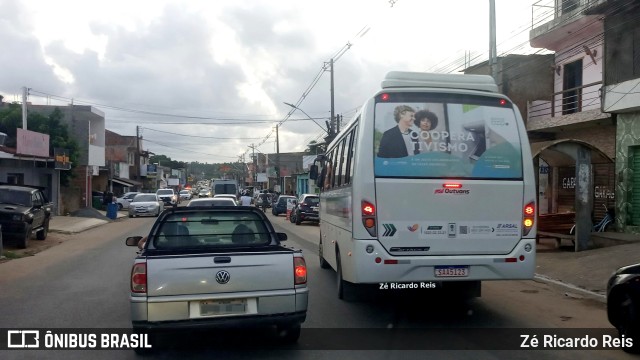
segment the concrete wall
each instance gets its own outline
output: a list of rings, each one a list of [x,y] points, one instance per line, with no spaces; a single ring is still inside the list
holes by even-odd
[[[606,126],[597,126],[588,128],[565,131],[561,132],[562,138],[582,140],[592,145],[600,150],[612,159],[616,159],[616,127],[612,125]]]
[[[498,79],[499,91],[509,97],[517,106],[526,124],[527,120],[527,102],[534,100],[551,100],[553,89],[553,74],[554,54],[546,55],[510,55],[498,58]],[[491,75],[489,65],[485,62],[465,70],[465,74],[476,74]]]
[[[560,66],[559,73],[554,71],[554,93],[559,92],[563,90],[565,65],[582,59],[583,74],[582,72],[582,84],[585,85],[603,80],[603,50],[602,41],[597,33],[592,36],[596,38],[583,43],[572,44],[555,54],[555,60],[556,66]],[[599,90],[602,84],[582,88],[582,111],[596,109],[600,109],[600,97]],[[562,114],[562,94],[555,95],[555,115]],[[585,53],[584,46],[587,46],[591,51],[596,53],[595,62]]]
[[[615,167],[616,175],[616,192],[615,196],[616,202],[616,228],[628,233],[640,233],[640,227],[628,225],[628,219],[630,204],[630,196],[631,184],[634,174],[629,165],[629,148],[632,146],[640,146],[640,112],[635,113],[621,114],[617,115],[617,142],[616,163]]]

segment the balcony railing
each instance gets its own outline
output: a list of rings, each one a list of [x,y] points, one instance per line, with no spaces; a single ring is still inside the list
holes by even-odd
[[[528,122],[535,121],[536,119],[552,117],[570,114],[595,109],[600,109],[601,101],[601,87],[602,81],[598,81],[578,87],[568,89],[554,93],[551,101],[538,100],[528,103]]]
[[[532,19],[531,28],[533,29],[543,24],[579,9],[586,9],[596,3],[600,2],[600,0],[540,0],[532,4]]]

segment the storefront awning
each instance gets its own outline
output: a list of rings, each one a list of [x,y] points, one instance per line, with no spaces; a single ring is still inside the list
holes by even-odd
[[[115,177],[111,179],[112,182],[128,187],[140,186],[143,183],[134,180],[122,178],[120,178]]]

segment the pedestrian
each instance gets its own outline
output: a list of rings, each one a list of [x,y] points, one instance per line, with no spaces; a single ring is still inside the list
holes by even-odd
[[[240,200],[241,202],[241,206],[250,206],[251,204],[252,198],[250,195],[248,190],[241,196]]]

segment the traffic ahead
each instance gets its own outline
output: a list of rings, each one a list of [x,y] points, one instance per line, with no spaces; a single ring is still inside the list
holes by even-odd
[[[272,345],[270,337],[261,332],[237,334],[232,338],[245,344],[215,341],[226,337],[224,332],[196,333],[187,330],[176,333],[168,339],[170,346],[155,356],[163,358],[246,358],[247,355],[304,359],[333,359],[337,357],[385,359],[437,357],[466,358],[470,353],[453,350],[477,349],[488,358],[499,358],[505,352],[492,352],[491,349],[518,350],[504,341],[510,336],[528,335],[565,328],[579,329],[581,335],[602,336],[594,331],[612,331],[602,304],[590,300],[568,297],[548,285],[532,281],[510,281],[485,284],[482,298],[467,302],[455,302],[433,296],[432,290],[362,288],[348,301],[340,301],[336,295],[336,272],[330,269],[321,269],[318,260],[319,227],[314,223],[292,224],[282,215],[276,217],[267,212],[276,232],[288,233],[287,246],[302,249],[308,268],[309,309],[297,345]],[[70,237],[59,245],[34,256],[0,263],[0,288],[10,290],[0,292],[0,322],[3,328],[52,328],[75,329],[92,328],[102,332],[129,329],[131,316],[129,302],[131,267],[137,248],[124,247],[124,239],[130,236],[148,233],[156,218],[125,218]],[[38,358],[65,359],[106,358],[135,358],[133,350],[93,351],[79,351],[60,350],[38,352]],[[545,357],[616,359],[625,358],[626,354],[618,350],[604,351],[553,350],[544,352]],[[4,359],[24,359],[36,355],[32,350],[1,351]],[[520,358],[540,358],[542,352],[518,352]],[[259,352],[247,352],[256,346],[260,348]],[[332,350],[351,350],[338,353]],[[480,332],[468,332],[475,328]]]

